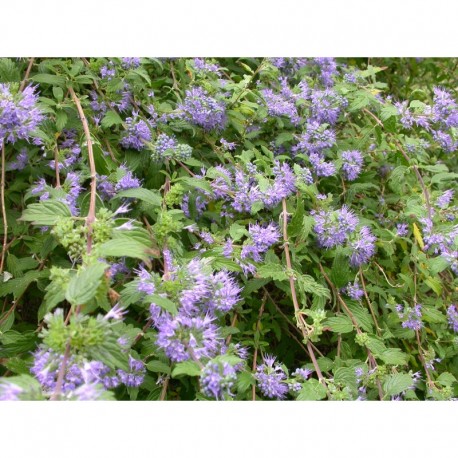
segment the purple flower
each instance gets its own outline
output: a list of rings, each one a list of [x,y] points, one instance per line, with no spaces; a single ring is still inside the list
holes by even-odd
[[[350,265],[353,267],[358,267],[366,263],[374,255],[375,251],[375,245],[376,237],[372,234],[370,230],[367,226],[363,226],[359,231],[359,235],[350,244],[350,248],[352,249],[352,253],[350,257]]]
[[[211,358],[216,355],[223,341],[219,334],[219,330],[213,322],[215,320],[209,316],[191,318],[181,313],[174,317],[168,316],[158,322],[157,325],[158,332],[156,342],[159,348],[163,349],[168,357],[173,361],[178,362],[192,359]]]
[[[361,172],[363,162],[363,158],[360,152],[356,150],[352,151],[346,151],[342,153],[342,157],[343,163],[342,169],[347,180],[352,181],[358,177]]]
[[[405,307],[400,304],[396,305],[396,310],[400,319],[402,320],[402,328],[408,328],[414,330],[419,330],[423,327],[422,316],[422,308],[421,304],[417,304],[413,307]]]
[[[210,360],[204,368],[200,379],[201,385],[201,389],[204,395],[221,401],[226,396],[233,396],[230,390],[233,387],[236,380],[236,372],[235,368],[226,362],[218,363],[211,361]]]
[[[244,244],[241,254],[242,259],[250,258],[257,262],[261,262],[262,258],[261,254],[265,253],[268,249],[280,239],[280,234],[277,226],[273,223],[269,223],[266,227],[257,224],[249,226],[249,232],[251,240],[250,242]]]
[[[282,199],[292,195],[296,190],[296,178],[290,166],[286,163],[281,164],[277,160],[273,169],[274,176],[275,176],[273,184],[266,189],[262,194],[262,200],[267,208],[271,208],[279,204]]]
[[[407,235],[409,230],[408,229],[408,225],[405,223],[400,223],[396,225],[396,229],[397,229],[396,235],[400,237],[403,237]]]
[[[125,166],[121,165],[119,169],[125,173],[115,186],[115,191],[119,192],[120,191],[140,187],[141,183],[139,179],[135,177],[131,171]]]
[[[278,363],[275,363],[276,357],[267,355],[263,357],[263,363],[257,367],[255,377],[258,383],[258,386],[263,395],[270,398],[284,399],[288,390],[288,384],[284,381],[287,377],[284,371]]]
[[[276,93],[271,89],[263,89],[261,92],[266,103],[269,116],[279,117],[283,116],[289,118],[292,124],[297,125],[301,121],[296,107],[294,94],[289,90],[285,90],[286,80],[282,79],[283,89],[281,93]]]
[[[317,235],[319,246],[326,248],[331,248],[344,243],[348,238],[350,234],[354,232],[359,221],[352,211],[348,209],[348,207],[344,205],[340,210],[330,211],[323,211],[318,212],[312,211],[311,213],[315,220],[314,230]]]
[[[80,184],[81,178],[80,174],[76,172],[69,172],[63,185],[63,190],[67,191],[67,195],[65,199],[62,199],[63,202],[67,204],[73,216],[77,216],[79,214],[79,210],[76,205],[76,201],[80,194],[83,189]]]
[[[5,380],[0,380],[0,401],[19,401],[21,397],[19,397],[24,390],[16,384],[9,382]]]
[[[139,281],[137,286],[137,290],[146,294],[149,295],[154,293],[156,289],[153,276],[141,266],[138,270],[133,270],[139,277]]]
[[[438,123],[439,123],[445,128],[458,127],[458,106],[454,99],[452,98],[451,94],[444,89],[436,86],[433,90],[434,94],[433,103],[434,101],[433,110],[433,120]]]
[[[346,294],[351,298],[358,301],[363,297],[364,293],[359,284],[356,280],[352,285],[352,283],[348,283],[347,287],[345,289]]]
[[[142,150],[145,146],[145,143],[151,141],[151,132],[149,127],[147,123],[143,120],[137,120],[138,114],[133,112],[133,117],[126,118],[127,129],[122,138],[120,144],[125,148],[130,148],[138,150]]]
[[[44,118],[40,109],[36,106],[38,98],[36,91],[36,87],[30,86],[26,87],[22,92],[12,93],[10,84],[0,84],[0,138],[9,143],[14,143],[20,139],[29,140],[33,133]]]
[[[447,312],[447,316],[450,328],[455,332],[458,332],[458,311],[455,305],[454,306],[453,304],[448,307]]]
[[[442,195],[438,197],[436,202],[436,206],[442,209],[443,209],[447,208],[453,198],[454,192],[454,190],[446,190]]]
[[[223,148],[224,149],[228,151],[233,151],[236,147],[236,143],[234,142],[227,142],[223,137],[222,139],[221,137],[220,142]]]
[[[344,97],[340,96],[332,89],[327,89],[323,90],[313,90],[311,96],[311,118],[320,124],[325,123],[332,125],[336,124],[342,108],[346,106],[348,102]]]
[[[20,152],[17,155],[15,161],[11,162],[7,165],[7,170],[23,170],[28,164],[29,159],[28,157],[27,150],[26,148],[22,148]]]
[[[125,386],[130,387],[139,387],[143,383],[146,371],[145,365],[142,361],[134,359],[132,356],[129,356],[129,365],[130,371],[127,372],[121,369],[117,369],[117,374],[120,380]]]
[[[124,69],[129,69],[133,68],[134,69],[140,66],[141,63],[140,58],[136,57],[122,57],[121,60],[122,64],[121,64]]]
[[[299,143],[292,147],[292,152],[297,153],[302,152],[308,154],[312,153],[321,154],[325,149],[330,148],[336,143],[336,136],[334,131],[328,126],[312,120],[308,120],[306,126],[306,130],[299,138]]]
[[[218,65],[209,63],[204,59],[200,58],[194,58],[194,67],[198,70],[200,70],[204,72],[209,72],[217,74],[215,75],[220,75],[219,68],[218,70]]]
[[[178,108],[182,110],[184,119],[202,128],[207,131],[214,130],[221,130],[225,127],[227,120],[225,112],[225,107],[224,103],[216,100],[208,95],[207,91],[200,87],[194,87],[191,89],[186,91],[186,96],[184,102]]]
[[[213,274],[210,281],[212,291],[207,305],[208,309],[213,313],[217,311],[219,312],[226,313],[233,309],[240,300],[240,296],[241,288],[239,288],[233,277],[228,272],[223,271]]]
[[[233,242],[231,238],[228,238],[224,246],[223,255],[227,258],[231,258],[231,256],[233,252]]]
[[[102,175],[97,177],[97,189],[103,199],[109,200],[115,196],[116,195],[115,186],[109,179],[106,175]]]
[[[307,380],[309,376],[313,373],[313,370],[308,369],[304,368],[297,368],[292,374],[293,377],[299,378],[303,380],[303,381]]]
[[[334,175],[336,171],[335,165],[331,162],[326,162],[325,158],[319,154],[311,153],[309,157],[310,163],[311,163],[315,173],[319,177],[328,177]]]

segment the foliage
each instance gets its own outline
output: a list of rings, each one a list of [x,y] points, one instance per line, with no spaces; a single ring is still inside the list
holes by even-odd
[[[0,59],[0,135],[2,139],[3,206],[1,232],[4,237],[0,265],[0,400],[50,399],[185,400],[239,400],[260,399],[335,400],[452,399],[458,395],[458,279],[458,209],[456,193],[458,134],[458,106],[455,100],[457,59],[222,58],[218,59],[91,58]],[[21,79],[30,63],[31,72],[21,86]]]

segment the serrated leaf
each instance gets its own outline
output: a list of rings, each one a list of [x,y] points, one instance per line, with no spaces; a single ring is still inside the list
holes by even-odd
[[[271,278],[278,281],[286,280],[289,278],[282,265],[278,264],[269,263],[259,266],[257,272],[260,278]]]
[[[123,121],[121,117],[114,111],[109,110],[105,115],[101,122],[101,126],[104,128],[108,128],[115,125],[119,125],[123,123]]]
[[[422,250],[424,249],[424,243],[422,237],[421,232],[416,224],[417,223],[413,223],[413,232],[415,239]]]
[[[148,295],[148,300],[162,308],[167,311],[173,315],[177,314],[177,307],[175,303],[169,299],[166,298],[155,294],[150,294],[152,295]]]
[[[323,324],[325,326],[331,328],[331,331],[342,334],[352,332],[353,330],[353,324],[350,318],[346,316],[338,316],[332,317],[327,319]]]
[[[116,198],[121,197],[135,198],[143,201],[151,205],[156,206],[161,206],[162,202],[160,195],[156,192],[143,188],[134,188],[126,190],[119,192],[116,196]]]
[[[256,383],[256,381],[254,377],[250,372],[244,371],[242,372],[241,372],[237,378],[237,388],[240,393],[244,393],[245,392],[252,386]]]
[[[381,353],[378,356],[383,360],[385,364],[398,365],[406,365],[408,361],[408,355],[397,348],[390,348],[385,350]]]
[[[117,239],[108,241],[98,247],[99,252],[102,257],[128,257],[140,259],[144,261],[148,261],[148,257],[146,253],[147,248],[145,245],[134,240],[124,239]]]
[[[325,398],[327,394],[326,389],[317,379],[311,379],[303,383],[302,388],[298,395],[297,400],[320,400]]]
[[[165,363],[159,360],[150,360],[146,365],[147,369],[152,372],[158,372],[163,373],[170,374],[171,370],[171,368]]]
[[[309,275],[297,275],[297,279],[299,287],[305,292],[307,292],[319,297],[330,298],[330,292],[328,288],[321,284],[317,282]]]
[[[48,74],[37,74],[29,78],[33,81],[39,83],[43,83],[61,87],[65,86],[66,82],[66,78],[63,76],[54,75]]]
[[[71,217],[71,213],[67,205],[59,201],[52,200],[48,200],[37,203],[30,204],[24,211],[18,221],[23,221],[30,222],[35,225],[46,226],[50,226],[55,225],[60,218]]]
[[[399,373],[400,374],[388,375],[385,379],[383,385],[383,390],[386,396],[394,396],[401,393],[409,388],[413,385],[413,379],[409,374],[405,374]]]
[[[196,362],[192,361],[184,361],[176,364],[175,367],[172,372],[172,377],[174,378],[181,375],[196,376],[200,376],[201,372],[201,370],[199,366]]]
[[[91,300],[96,294],[98,288],[101,283],[102,277],[105,271],[108,267],[108,265],[101,263],[97,263],[84,268],[77,273],[70,281],[65,296],[66,300],[73,305],[80,305],[85,304]]]

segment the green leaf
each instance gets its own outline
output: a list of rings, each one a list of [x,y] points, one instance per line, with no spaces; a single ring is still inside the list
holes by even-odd
[[[108,128],[115,125],[119,125],[123,123],[123,121],[121,117],[114,111],[108,111],[105,115],[101,122],[101,126],[104,128]]]
[[[324,326],[330,327],[332,331],[341,334],[348,333],[353,331],[353,324],[350,318],[342,315],[343,316],[338,316],[329,318],[324,322]]]
[[[175,367],[172,372],[172,377],[174,378],[181,375],[196,376],[200,376],[201,372],[201,370],[199,366],[196,362],[192,361],[185,361],[176,364]]]
[[[360,305],[352,301],[346,301],[346,303],[351,312],[354,316],[357,323],[364,331],[368,332],[372,332],[373,328],[373,322],[372,318],[367,310]]]
[[[312,294],[318,297],[330,298],[330,292],[328,288],[317,282],[309,275],[299,275],[298,273],[297,279],[299,287],[304,291]]]
[[[4,297],[8,294],[13,294],[14,298],[16,299],[20,297],[31,283],[43,278],[49,277],[49,270],[37,271],[33,270],[26,273],[23,277],[12,279],[7,282],[0,282],[0,297]]]
[[[440,383],[443,387],[444,386],[448,387],[453,385],[457,380],[454,375],[448,372],[442,372],[436,380],[436,382]]]
[[[63,76],[54,75],[48,74],[37,74],[29,78],[33,81],[38,83],[42,83],[49,84],[55,86],[64,87],[66,83],[66,78]]]
[[[246,371],[242,371],[237,378],[237,390],[241,393],[245,393],[251,386],[255,385],[256,381],[252,373]]]
[[[399,374],[390,375],[385,378],[383,385],[383,390],[386,396],[394,396],[406,390],[413,385],[413,378],[408,374],[397,373]]]
[[[65,296],[66,300],[73,305],[80,305],[85,304],[91,300],[96,294],[98,288],[101,283],[102,277],[108,266],[107,264],[97,263],[81,269],[70,281]]]
[[[152,303],[154,303],[159,306],[173,315],[177,314],[177,307],[175,303],[169,299],[166,298],[155,294],[150,294],[152,295],[148,295],[148,300]]]
[[[56,224],[59,219],[72,216],[68,206],[59,201],[52,200],[48,200],[37,203],[31,204],[24,210],[22,215],[19,219],[19,221],[31,222],[33,225],[46,226],[51,226]]]
[[[282,265],[278,264],[269,263],[261,265],[258,269],[257,272],[260,278],[271,278],[279,281],[286,280],[289,278]]]
[[[348,258],[342,252],[342,250],[337,250],[333,263],[332,268],[330,275],[330,278],[337,288],[341,288],[347,285],[351,278],[352,274],[349,265]]]
[[[165,363],[159,360],[150,360],[146,365],[146,366],[149,371],[159,373],[157,372],[164,373],[165,373],[169,375],[171,372],[171,368]]]
[[[408,361],[408,355],[397,348],[390,348],[385,350],[381,353],[378,356],[383,360],[385,364],[398,365],[406,365]]]
[[[147,247],[143,244],[133,240],[124,239],[117,239],[108,241],[98,247],[99,252],[102,257],[126,257],[137,258],[149,262],[148,257],[146,253]]]
[[[156,192],[147,189],[141,188],[134,188],[126,190],[119,192],[116,196],[116,198],[122,197],[135,198],[141,200],[150,204],[154,206],[161,206],[162,202],[160,195]]]
[[[320,400],[325,398],[327,394],[326,389],[317,379],[311,379],[303,383],[302,388],[298,395],[297,400]]]

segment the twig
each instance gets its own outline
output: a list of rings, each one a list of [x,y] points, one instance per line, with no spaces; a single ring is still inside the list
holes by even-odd
[[[260,324],[264,311],[267,298],[267,294],[265,292],[260,307],[260,308],[256,325],[256,332],[259,333],[260,329]],[[255,346],[253,358],[252,370],[253,374],[256,370],[257,365],[258,343],[255,342]],[[252,400],[255,401],[256,399],[256,387],[254,384],[252,387]]]
[[[56,383],[56,386],[53,393],[50,398],[51,402],[52,401],[58,400],[62,390],[63,380],[64,377],[67,364],[70,354],[70,342],[67,342],[64,355],[63,360],[60,366]]]
[[[59,152],[57,144],[56,145],[54,151],[54,160],[56,179],[56,188],[60,188],[61,186],[59,168],[59,159],[58,161],[59,156]]]
[[[166,397],[167,390],[170,378],[170,377],[171,376],[167,375],[163,383],[161,392],[159,400],[164,401]]]
[[[24,78],[21,83],[19,89],[21,93],[24,90],[26,82],[28,79],[35,59],[34,57],[30,58],[29,62]]]
[[[79,99],[75,93],[73,88],[70,85],[69,91],[76,106],[82,123],[87,143],[91,182],[90,201],[88,214],[86,220],[86,224],[88,229],[87,240],[87,254],[90,254],[92,249],[92,225],[95,220],[96,204],[96,170],[93,151],[92,144],[88,123],[83,110]]]
[[[2,139],[1,164],[1,185],[0,183],[1,189],[1,203],[3,223],[3,230],[4,232],[2,249],[0,265],[0,275],[3,271],[5,258],[8,240],[8,227],[6,214],[5,201],[5,143]]]
[[[326,383],[315,357],[314,352],[307,335],[305,331],[305,324],[301,315],[296,293],[294,276],[292,272],[292,266],[289,248],[289,244],[287,232],[287,216],[288,216],[286,203],[286,199],[282,198],[282,205],[283,231],[284,249],[288,273],[290,286],[294,309],[298,322],[301,321],[302,326],[300,327],[303,334],[310,357],[320,382],[327,388]]]
[[[377,335],[381,336],[380,335],[380,330],[376,316],[372,307],[372,305],[367,292],[364,277],[362,271],[360,267],[359,272],[359,273],[362,284],[364,295],[369,307],[376,329]]]

